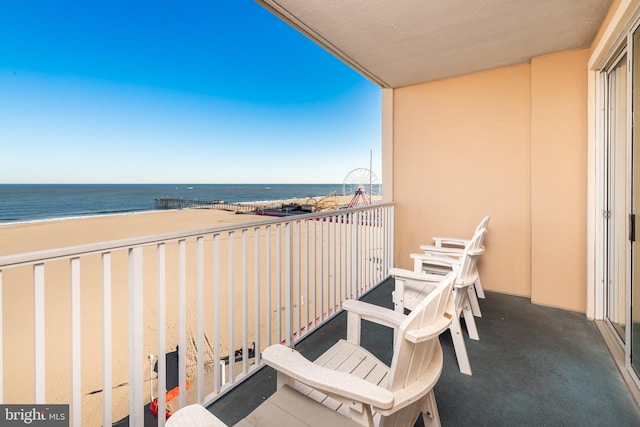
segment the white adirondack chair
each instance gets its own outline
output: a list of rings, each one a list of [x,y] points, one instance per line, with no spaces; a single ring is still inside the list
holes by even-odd
[[[474,236],[482,231],[480,239],[476,239],[467,240],[463,249],[456,248],[421,245],[420,247],[424,252],[424,254],[413,254],[409,255],[414,259],[414,271],[420,271],[423,269],[428,272],[433,273],[445,274],[451,271],[454,266],[460,266],[466,249],[473,251],[477,255],[483,254],[485,250],[483,244],[484,237],[487,230],[486,228],[477,228],[474,234]],[[476,264],[476,270],[474,273],[474,282],[469,289],[469,300],[474,316],[481,317],[481,311],[478,299],[480,295],[485,298]],[[422,261],[426,258],[422,255],[429,256],[437,256],[442,257],[437,264],[426,264]],[[489,217],[485,217],[481,224],[486,223]]]
[[[241,422],[238,426],[311,426],[358,425],[388,427],[412,427],[421,413],[425,426],[440,426],[440,421],[433,392],[433,388],[440,376],[443,362],[442,351],[438,337],[447,328],[455,316],[452,289],[456,276],[452,273],[433,283],[433,291],[416,305],[409,315],[359,301],[349,300],[342,304],[347,313],[347,340],[341,340],[312,363],[293,349],[280,345],[269,346],[263,353],[263,360],[278,371],[278,391]],[[363,319],[394,328],[394,348],[391,366],[387,366],[372,354],[360,346],[360,324]]]
[[[465,251],[460,264],[451,264],[449,260],[439,257],[421,254],[416,254],[414,271],[392,268],[389,273],[395,278],[395,289],[393,293],[393,299],[395,310],[399,312],[404,312],[405,308],[411,310],[427,295],[433,291],[434,285],[441,276],[437,274],[427,274],[425,273],[435,270],[438,274],[441,268],[450,265],[456,274],[456,280],[453,291],[456,313],[450,327],[454,348],[460,371],[465,374],[472,376],[472,372],[461,327],[460,316],[464,316],[467,331],[471,339],[479,340],[479,336],[470,304],[470,296],[475,294],[472,287],[477,276],[476,261],[482,250],[472,249],[487,229],[477,231]]]
[[[430,253],[436,255],[444,255],[459,259],[462,257],[464,249],[471,239],[466,239],[454,237],[433,237],[434,245],[421,245],[420,249],[426,253]],[[479,274],[475,286],[475,290],[477,294],[477,297],[484,299],[485,295]],[[473,234],[484,228],[488,228],[488,225],[490,218],[489,214],[481,220]],[[485,248],[481,246],[483,250]]]

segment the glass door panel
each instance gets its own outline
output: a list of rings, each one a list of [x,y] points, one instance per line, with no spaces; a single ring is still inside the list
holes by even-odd
[[[633,34],[632,69],[632,122],[631,167],[630,212],[628,217],[630,248],[631,312],[631,334],[631,364],[637,375],[640,371],[640,249],[636,240],[637,230],[636,216],[640,209],[640,29],[636,29]]]
[[[605,175],[606,183],[606,196],[604,217],[607,249],[606,270],[606,316],[609,322],[623,342],[625,338],[626,312],[627,242],[627,158],[626,153],[627,141],[627,58],[624,53],[607,72],[607,130],[606,163],[607,171]]]

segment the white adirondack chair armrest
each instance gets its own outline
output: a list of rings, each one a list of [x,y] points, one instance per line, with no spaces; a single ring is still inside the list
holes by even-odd
[[[448,257],[444,256],[439,256],[430,254],[418,253],[411,253],[410,256],[413,259],[419,259],[425,264],[436,266],[446,267],[453,268],[453,266],[459,266],[462,260]]]
[[[460,256],[463,254],[464,248],[443,247],[439,246],[431,245],[419,245],[419,249],[425,252],[432,253],[445,254],[449,256]]]
[[[407,331],[405,336],[407,340],[415,344],[426,341],[438,336],[447,329],[448,329],[452,321],[455,310],[455,307],[452,307],[439,319],[432,324],[426,327],[415,330]]]
[[[297,351],[277,343],[265,349],[262,356],[264,361],[270,366],[290,377],[320,391],[345,397],[349,399],[383,409],[388,409],[392,407],[394,402],[394,396],[392,392],[367,381],[343,372],[335,371],[315,364],[304,357]]]
[[[467,253],[470,255],[474,256],[478,256],[483,254],[485,251],[484,247],[480,247],[482,248],[474,249],[469,249]]]
[[[434,241],[436,246],[448,245],[451,246],[458,246],[463,247],[470,241],[469,239],[465,239],[453,237],[433,237],[433,241]]]
[[[389,274],[394,277],[402,279],[406,279],[419,281],[438,282],[442,281],[442,276],[437,274],[432,274],[421,272],[415,272],[415,271],[398,268],[393,267],[389,269]]]
[[[344,301],[342,304],[342,308],[349,313],[357,314],[362,319],[393,328],[397,328],[406,319],[406,315],[387,308],[357,300],[350,299]]]

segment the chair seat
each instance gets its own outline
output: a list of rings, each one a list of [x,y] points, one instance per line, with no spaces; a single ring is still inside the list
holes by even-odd
[[[239,427],[323,427],[327,426],[346,427],[361,427],[358,423],[337,413],[322,405],[318,405],[314,400],[300,393],[285,385],[279,389],[257,408],[245,418],[234,426]]]
[[[387,384],[389,368],[375,356],[363,348],[344,339],[340,340],[313,362],[316,364],[332,370],[348,373],[358,378],[362,379],[387,389]],[[349,417],[349,409],[345,407],[338,401],[310,387],[296,381],[294,387],[297,391],[322,404],[330,409],[339,413],[346,417]]]
[[[349,409],[340,402],[298,381],[294,381],[293,389],[287,385],[278,389],[271,397],[257,408],[236,426],[244,427],[253,426],[267,427],[276,426],[359,426],[361,425],[349,419]],[[316,364],[335,371],[345,372],[385,388],[388,378],[389,368],[375,356],[361,347],[345,340],[340,340],[313,362]]]

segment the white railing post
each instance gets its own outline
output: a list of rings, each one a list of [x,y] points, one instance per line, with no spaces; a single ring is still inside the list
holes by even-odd
[[[143,312],[144,308],[143,293],[143,247],[134,247],[129,250],[129,372],[130,426],[144,426],[144,367],[145,357],[143,353],[144,337]]]
[[[318,294],[317,290],[318,286],[317,273],[317,256],[316,258],[317,250],[316,252],[317,244],[317,220],[313,220],[312,227],[313,241],[311,245],[311,258],[312,262],[311,271],[311,287],[313,291],[313,305],[312,318],[313,328],[315,329],[317,322],[318,316],[317,312],[318,302]]]
[[[254,299],[255,338],[255,345],[254,364],[256,367],[260,365],[261,361],[260,354],[261,345],[260,320],[261,319],[260,312],[260,250],[260,228],[255,226],[254,231],[254,290],[255,294]]]
[[[389,271],[395,264],[394,258],[395,252],[394,253],[395,231],[395,207],[393,206],[388,207],[389,215],[387,223],[388,233],[387,243],[389,250],[387,269],[385,273]]]
[[[282,234],[281,224],[279,222],[276,226],[276,301],[276,330],[278,343],[282,342],[282,322],[281,318],[282,294],[282,265],[281,267],[282,259],[282,243],[281,245],[282,238],[281,234]]]
[[[196,297],[197,303],[197,403],[203,404],[204,392],[204,308],[204,238],[200,235],[196,240]]]
[[[234,232],[232,231],[228,233],[228,256],[229,260],[228,269],[228,278],[229,276],[228,287],[229,316],[228,320],[229,324],[228,338],[229,342],[228,349],[228,379],[232,384],[235,380],[235,340],[234,319],[235,315],[234,286],[235,279],[234,256]]]
[[[178,392],[179,408],[185,407],[186,401],[186,312],[186,240],[182,239],[178,241],[178,350]]]
[[[336,312],[341,305],[342,294],[340,296],[340,283],[338,273],[338,242],[337,238],[338,218],[337,216],[331,216],[331,241],[329,242],[329,246],[333,255],[332,257],[333,261],[331,265],[331,286],[333,290],[333,311]]]
[[[214,335],[214,389],[214,393],[218,393],[221,387],[225,382],[225,366],[224,361],[221,361],[220,355],[221,347],[220,324],[222,320],[220,313],[220,240],[220,234],[217,233],[213,235],[213,303],[214,311],[213,315]]]
[[[286,345],[293,348],[294,344],[293,333],[293,317],[292,313],[293,303],[293,282],[292,278],[293,274],[292,251],[292,225],[290,221],[285,223],[285,315]]]
[[[35,404],[46,404],[45,387],[46,383],[45,370],[45,290],[44,263],[34,264],[34,340],[35,362],[34,376],[35,380]]]
[[[0,270],[0,404],[4,404],[4,397],[3,393],[4,385],[4,375],[3,352],[3,331],[4,327],[3,316],[3,303],[2,294],[3,290],[2,277],[2,270]]]
[[[166,252],[165,243],[159,243],[157,247],[158,300],[158,347],[157,352],[158,356],[157,367],[157,392],[158,414],[158,427],[164,427],[165,423],[166,403],[166,312]]]
[[[351,265],[352,263],[351,272],[351,281],[350,298],[357,298],[358,294],[359,266],[358,247],[359,249],[358,228],[358,220],[357,213],[351,213],[349,214],[351,229]]]
[[[305,232],[304,247],[305,259],[304,263],[306,270],[305,269],[304,291],[304,295],[303,300],[305,304],[305,322],[304,324],[306,333],[308,333],[310,328],[310,306],[311,302],[309,288],[309,246],[309,220],[305,220],[304,224]]]
[[[111,252],[106,252],[101,255],[102,272],[103,310],[102,316],[103,350],[103,425],[107,426],[112,425],[112,318],[111,279]]]
[[[271,226],[267,225],[265,228],[265,255],[266,295],[265,307],[266,321],[266,340],[265,347],[273,344],[271,333],[272,329],[271,314],[272,301],[271,294],[272,289],[271,268]]]
[[[325,314],[327,319],[330,318],[329,282],[328,265],[329,265],[328,246],[328,237],[326,238],[327,243],[325,245],[325,229],[327,237],[328,236],[329,230],[327,223],[327,218],[326,216],[321,224],[321,234],[320,238],[321,248],[321,253],[320,257],[321,265],[321,272],[320,285],[322,289],[322,304],[323,310],[322,317],[323,315],[322,324],[325,320]],[[325,246],[327,246],[326,249],[326,256],[325,253]]]
[[[80,283],[80,260],[77,256],[70,259],[71,278],[70,282],[71,294],[71,371],[72,375],[71,384],[71,423],[78,426],[82,425],[82,410],[81,375],[82,360],[81,357],[81,306]]]
[[[242,294],[242,373],[246,375],[248,368],[248,276],[248,231],[246,228],[241,230],[242,242],[241,240],[242,248],[241,272]]]
[[[295,259],[295,268],[294,272],[297,300],[297,314],[296,319],[297,323],[294,328],[295,333],[297,333],[297,339],[300,339],[302,332],[302,295],[301,264],[301,225],[299,220],[295,222],[295,246],[292,255]]]

